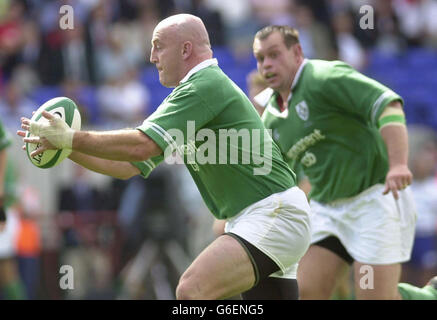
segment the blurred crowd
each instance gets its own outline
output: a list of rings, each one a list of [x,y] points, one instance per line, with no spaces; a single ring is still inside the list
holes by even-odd
[[[298,28],[305,55],[310,58],[340,59],[361,70],[366,68],[368,50],[376,48],[396,55],[414,46],[437,47],[437,24],[433,18],[437,12],[437,2],[433,0],[273,0],[269,1],[251,0],[232,1],[228,0],[106,0],[3,0],[0,6],[0,84],[2,116],[9,127],[16,123],[14,114],[28,114],[39,101],[31,101],[34,91],[42,86],[59,86],[61,94],[73,96],[82,107],[83,117],[96,124],[123,126],[138,122],[158,106],[149,106],[150,92],[138,78],[143,69],[149,67],[150,41],[154,26],[164,17],[179,12],[190,12],[202,18],[208,28],[213,46],[229,48],[235,55],[250,56],[253,34],[266,24],[288,24]],[[64,5],[70,5],[74,11],[73,29],[60,29],[60,8]],[[365,10],[371,5],[371,12]],[[84,87],[91,88],[92,94]]]
[[[160,99],[153,84],[158,83],[157,75],[149,61],[152,31],[160,20],[172,14],[187,12],[202,17],[209,32],[211,43],[222,64],[229,55],[234,63],[249,63],[249,69],[257,68],[251,53],[253,37],[256,31],[268,24],[287,24],[299,29],[301,43],[306,57],[331,60],[340,59],[365,73],[369,64],[369,53],[375,50],[389,56],[398,56],[416,48],[424,48],[437,53],[437,0],[131,0],[0,0],[0,119],[12,135],[18,129],[20,116],[29,116],[43,102],[56,96],[69,96],[79,105],[84,128],[123,128],[137,126],[158,107]],[[210,219],[196,189],[184,168],[163,166],[147,180],[136,178],[126,181],[99,178],[65,160],[57,171],[64,179],[53,178],[49,172],[41,173],[35,168],[27,168],[45,188],[27,185],[23,167],[9,170],[16,178],[18,196],[12,211],[18,222],[9,230],[15,230],[17,267],[0,268],[0,286],[3,278],[15,279],[13,295],[0,294],[2,298],[92,299],[97,298],[174,298],[172,291],[180,271],[213,237]],[[417,246],[405,280],[420,285],[423,280],[417,274],[437,272],[437,204],[430,199],[437,199],[435,127],[414,131],[415,148],[411,158],[430,166],[425,169],[413,164],[413,170],[418,170],[417,181],[413,186],[419,195],[429,194],[419,207],[425,213],[419,217]],[[59,265],[74,265],[77,286],[72,290],[59,290]],[[60,7],[70,5],[74,11],[74,29],[60,29]],[[11,166],[29,166],[23,153],[16,151],[22,146],[15,138]],[[243,87],[249,94],[252,84],[244,83]],[[53,204],[47,209],[46,199]],[[48,197],[48,189],[56,195]],[[239,75],[245,80],[248,73]]]

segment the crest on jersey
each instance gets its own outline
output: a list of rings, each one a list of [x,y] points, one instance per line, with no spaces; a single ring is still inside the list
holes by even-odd
[[[298,103],[295,107],[297,114],[301,119],[305,121],[308,120],[309,116],[309,110],[308,106],[305,101],[301,101],[303,102]]]

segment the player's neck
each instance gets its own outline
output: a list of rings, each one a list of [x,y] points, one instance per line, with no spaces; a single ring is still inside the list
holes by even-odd
[[[187,61],[187,66],[185,67],[189,70],[187,72],[193,68],[206,60],[211,59],[213,58],[212,53],[213,52],[203,52],[205,53],[197,54],[193,54],[191,58]]]
[[[206,60],[210,59],[212,58],[212,54],[210,55],[202,54],[204,55],[197,55],[188,60],[185,65],[182,74],[181,79],[182,79],[195,67]]]

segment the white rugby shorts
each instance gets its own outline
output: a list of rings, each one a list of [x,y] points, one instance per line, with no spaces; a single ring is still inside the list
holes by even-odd
[[[296,279],[296,275],[298,262],[309,247],[311,234],[310,213],[310,208],[306,196],[303,191],[297,187],[293,187],[285,191],[274,194],[249,206],[243,210],[237,215],[227,220],[225,227],[225,232],[230,232],[239,236],[249,242],[273,260],[281,269],[269,276],[274,277],[292,279]]]
[[[410,258],[414,239],[415,225],[417,215],[413,197],[411,191],[408,187],[404,190],[399,191],[399,199],[396,201],[391,193],[383,196],[384,185],[378,184],[371,187],[354,197],[334,201],[328,204],[324,204],[314,201],[310,201],[311,210],[312,236],[311,243],[317,242],[329,236],[337,237],[351,256],[358,262],[368,264],[380,265],[407,262]]]

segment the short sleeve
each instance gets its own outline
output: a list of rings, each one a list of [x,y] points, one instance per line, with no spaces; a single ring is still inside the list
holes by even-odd
[[[331,104],[346,112],[355,114],[367,121],[375,125],[379,117],[383,111],[386,105],[393,101],[399,100],[403,105],[403,99],[397,94],[387,87],[377,81],[362,74],[346,64],[342,63],[337,63],[325,77],[325,82],[323,86],[322,93]]]
[[[157,166],[163,161],[164,157],[163,155],[158,155],[160,156],[152,157],[152,158],[145,161],[135,162],[131,162],[131,164],[140,170],[140,173],[143,178],[147,178],[156,166]]]
[[[171,154],[177,147],[183,144],[189,139],[193,138],[197,131],[214,118],[214,115],[200,96],[199,96],[192,90],[182,89],[178,91],[178,87],[160,106],[153,114],[144,121],[142,125],[136,128],[148,136],[157,143],[164,152],[169,146]]]

